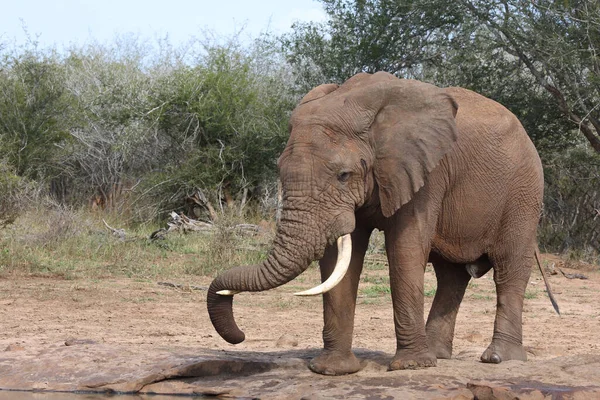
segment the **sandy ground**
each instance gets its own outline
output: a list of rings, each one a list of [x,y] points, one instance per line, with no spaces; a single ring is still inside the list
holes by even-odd
[[[74,340],[132,349],[141,353],[156,348],[185,348],[189,351],[199,350],[235,352],[311,351],[322,346],[321,335],[322,323],[321,298],[301,298],[290,295],[301,288],[308,288],[318,282],[318,271],[312,268],[292,283],[270,292],[239,294],[234,301],[234,310],[238,324],[246,334],[246,342],[233,346],[223,341],[213,329],[206,311],[205,291],[191,288],[187,285],[208,286],[210,278],[190,277],[184,281],[171,281],[183,287],[163,286],[156,282],[127,279],[65,280],[31,277],[3,277],[0,281],[0,355],[26,353],[36,349],[64,346],[66,341]],[[555,313],[546,294],[539,272],[534,271],[526,295],[524,311],[524,344],[528,350],[529,363],[553,359],[561,356],[600,355],[600,273],[587,268],[571,269],[556,257],[545,255],[546,265],[553,265],[567,273],[585,274],[589,279],[569,279],[560,273],[549,277],[561,310],[560,317]],[[468,371],[461,371],[461,361],[469,369],[478,364],[477,360],[491,339],[495,309],[495,292],[492,277],[489,273],[482,278],[472,281],[459,312],[455,336],[453,369],[457,378],[468,376]],[[387,270],[366,270],[363,274],[356,315],[354,347],[389,354],[394,354],[395,345],[390,293],[374,293],[367,288],[377,285],[378,278],[387,276]],[[435,286],[435,274],[428,268],[426,275],[426,292]],[[426,311],[434,298],[429,295],[426,299]],[[579,375],[580,382],[586,382],[586,371]],[[600,385],[593,376],[587,385]],[[428,369],[434,375],[436,369]]]

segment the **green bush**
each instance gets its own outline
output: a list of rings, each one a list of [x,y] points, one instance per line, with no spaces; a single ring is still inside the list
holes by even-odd
[[[68,138],[68,127],[70,100],[64,85],[64,68],[59,57],[53,51],[42,51],[35,48],[15,49],[0,55],[0,150],[17,175],[37,180],[56,172],[57,156],[61,148],[56,146]]]
[[[594,262],[600,262],[600,155],[584,148],[576,148],[547,158],[545,165],[545,192],[544,207],[539,234],[540,245],[547,251],[560,252],[575,252],[579,256]]]
[[[131,36],[123,36],[109,44],[90,43],[59,53],[51,49],[39,49],[34,41],[23,46],[0,47],[0,152],[16,175],[42,183],[53,198],[63,205],[75,206],[90,205],[109,209],[131,221],[146,221],[162,217],[171,210],[183,210],[187,195],[202,192],[218,212],[222,210],[222,203],[256,201],[275,181],[276,159],[286,140],[287,119],[296,99],[292,96],[288,68],[273,45],[263,41],[242,47],[237,38],[193,41],[186,48],[176,49],[164,40],[155,48]]]
[[[140,192],[146,194],[145,204],[155,205],[154,215],[166,213],[181,207],[186,196],[200,191],[214,210],[221,211],[221,204],[246,199],[257,199],[267,186],[276,181],[276,160],[287,140],[287,121],[296,99],[289,94],[291,82],[287,80],[283,66],[266,68],[272,54],[257,46],[250,49],[243,49],[234,43],[208,46],[196,66],[180,65],[170,73],[160,77],[156,83],[154,97],[158,131],[172,145],[167,148],[160,168],[148,175],[140,187]]]

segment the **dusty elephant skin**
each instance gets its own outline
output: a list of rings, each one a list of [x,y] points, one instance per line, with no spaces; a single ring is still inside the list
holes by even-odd
[[[357,74],[340,86],[330,84],[317,87],[304,97],[291,116],[289,141],[278,162],[283,190],[283,209],[272,251],[262,264],[230,269],[212,281],[207,298],[207,306],[211,321],[221,337],[233,344],[242,342],[246,337],[234,321],[232,307],[233,295],[243,291],[264,291],[287,283],[306,270],[311,261],[319,259],[324,289],[315,290],[323,293],[323,351],[308,364],[314,372],[327,375],[340,375],[357,372],[362,366],[352,351],[352,346],[357,288],[370,235],[375,228],[384,231],[389,268],[396,340],[396,353],[389,365],[390,370],[436,366],[436,360],[451,358],[457,312],[471,277],[480,277],[493,267],[497,297],[496,316],[492,341],[480,357],[486,363],[528,359],[522,343],[522,315],[524,295],[536,249],[536,230],[542,202],[543,182],[542,166],[536,150],[516,117],[500,104],[462,88],[442,89],[422,82],[398,79],[387,73]],[[432,262],[438,279],[438,288],[426,325],[424,321],[424,268],[428,261]],[[347,264],[338,261],[337,239],[352,240],[343,252],[352,252]],[[336,285],[327,278],[335,275],[344,278]]]

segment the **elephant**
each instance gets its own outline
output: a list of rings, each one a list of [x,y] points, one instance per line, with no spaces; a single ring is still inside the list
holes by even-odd
[[[397,350],[389,365],[390,371],[435,366],[437,359],[450,359],[457,313],[469,281],[493,269],[497,300],[493,339],[480,358],[487,363],[527,359],[522,342],[522,311],[525,291],[537,249],[536,234],[542,203],[544,181],[541,161],[534,146],[517,118],[502,105],[477,93],[459,87],[443,88],[415,80],[401,79],[384,72],[358,74],[341,84],[323,84],[307,93],[290,115],[288,141],[277,163],[284,197],[272,249],[263,263],[229,269],[213,279],[207,294],[207,309],[214,328],[228,343],[240,343],[245,337],[233,318],[233,295],[245,291],[263,291],[283,285],[300,275],[313,261],[319,260],[322,284],[298,295],[323,295],[323,349],[308,365],[312,371],[330,376],[358,372],[362,365],[351,349],[358,285],[369,240],[374,229],[383,230],[388,261]],[[428,318],[424,322],[424,270],[428,262],[432,263],[439,283]]]

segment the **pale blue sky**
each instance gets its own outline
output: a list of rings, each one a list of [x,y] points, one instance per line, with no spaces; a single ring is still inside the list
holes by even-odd
[[[249,0],[108,0],[5,0],[1,6],[0,17],[0,42],[9,41],[24,42],[26,37],[22,28],[24,23],[32,38],[39,36],[38,41],[44,46],[53,45],[60,47],[74,43],[82,44],[91,38],[103,42],[112,40],[116,34],[133,33],[150,39],[167,35],[173,44],[180,44],[195,36],[202,36],[202,30],[211,30],[220,35],[229,36],[243,28],[242,34],[243,38],[254,37],[268,29],[275,34],[287,31],[294,21],[324,21],[326,17],[320,2],[313,0],[259,0],[255,1]]]

